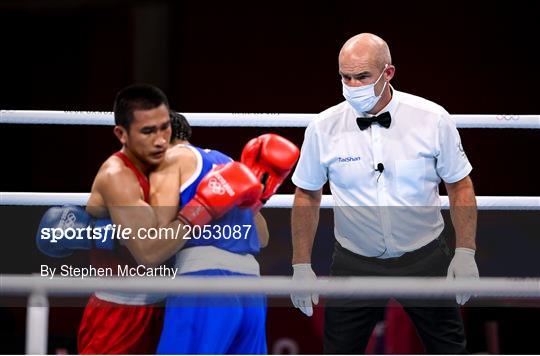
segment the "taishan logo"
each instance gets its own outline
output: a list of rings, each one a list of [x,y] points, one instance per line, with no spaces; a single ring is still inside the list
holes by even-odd
[[[338,157],[338,162],[341,163],[346,163],[358,161],[361,159],[359,156],[354,157],[351,156],[347,157]]]

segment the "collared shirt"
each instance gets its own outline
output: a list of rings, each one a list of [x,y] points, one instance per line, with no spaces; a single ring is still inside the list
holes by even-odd
[[[380,112],[390,112],[392,119],[391,126],[387,129],[375,123],[365,130],[360,130],[355,121],[359,114],[345,101],[319,114],[307,127],[299,161],[292,178],[295,185],[306,190],[318,191],[328,180],[334,201],[334,231],[337,241],[346,249],[364,256],[383,258],[396,257],[424,246],[439,236],[444,227],[440,206],[438,186],[442,179],[448,183],[456,182],[467,176],[472,168],[463,149],[455,122],[441,106],[420,97],[393,90],[392,100]],[[382,174],[377,169],[379,162],[385,166]]]

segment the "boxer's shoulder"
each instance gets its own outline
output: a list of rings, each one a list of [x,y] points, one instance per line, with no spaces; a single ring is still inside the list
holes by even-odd
[[[183,145],[176,145],[168,149],[166,153],[166,158],[175,159],[182,158],[195,160],[196,158],[195,154],[189,145],[185,145],[181,144]]]
[[[115,156],[111,156],[101,165],[96,176],[96,180],[121,179],[129,179],[133,178],[136,182],[136,177],[131,170],[119,157]]]
[[[194,152],[189,146],[185,145],[177,145],[168,149],[166,153],[165,158],[163,162],[160,166],[173,166],[178,167],[182,170],[197,166],[197,158]]]
[[[127,166],[124,163],[119,157],[111,156],[103,163],[98,172],[95,179],[94,184],[95,189],[101,193],[104,197],[104,199],[112,193],[119,192],[127,192],[131,191],[139,193],[140,187],[137,177],[133,171]]]

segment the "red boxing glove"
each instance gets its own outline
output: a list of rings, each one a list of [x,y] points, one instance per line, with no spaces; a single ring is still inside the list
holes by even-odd
[[[213,220],[221,217],[235,206],[251,207],[259,201],[263,188],[261,184],[250,170],[243,164],[239,162],[232,162],[227,164],[218,166],[213,169],[202,179],[197,188],[195,196],[181,210],[178,215],[179,220],[190,225],[205,225]]]
[[[277,190],[286,178],[298,160],[300,152],[296,145],[281,136],[274,134],[265,134],[249,141],[244,148],[241,157],[241,162],[248,166],[263,185],[264,189],[261,198],[261,204],[254,210],[258,210]]]

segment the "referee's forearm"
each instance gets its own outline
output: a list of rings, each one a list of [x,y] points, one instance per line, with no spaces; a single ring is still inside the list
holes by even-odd
[[[450,212],[456,235],[456,248],[463,247],[476,250],[476,245],[475,241],[476,237],[477,219],[477,208],[476,199],[472,183],[469,179],[448,190],[450,206]]]
[[[293,251],[292,264],[305,263],[311,263],[311,254],[319,219],[320,197],[323,192],[308,192],[297,189],[291,215],[292,241]]]

